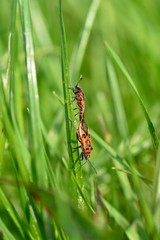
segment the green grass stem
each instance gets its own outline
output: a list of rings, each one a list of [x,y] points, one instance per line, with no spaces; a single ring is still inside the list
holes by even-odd
[[[61,39],[61,54],[62,74],[62,81],[64,98],[65,118],[68,148],[69,160],[69,168],[71,168],[71,172],[76,176],[78,185],[79,187],[77,188],[73,180],[71,180],[73,185],[73,189],[72,193],[76,203],[80,208],[84,209],[84,202],[79,200],[84,198],[81,197],[81,191],[79,191],[79,189],[83,189],[83,179],[81,169],[76,173],[75,168],[75,163],[77,162],[78,154],[73,154],[73,150],[72,145],[73,141],[77,141],[76,139],[76,135],[74,129],[72,125],[71,119],[73,119],[73,110],[71,110],[71,100],[69,87],[69,68],[68,59],[67,46],[65,30],[63,19],[62,6],[62,0],[59,0],[59,13],[60,19]],[[79,150],[75,151],[78,152],[78,151]]]
[[[69,163],[70,167],[73,167],[75,162],[72,149],[72,137],[73,135],[71,133],[71,122],[70,122],[73,117],[73,115],[71,109],[70,100],[69,87],[69,66],[68,61],[67,44],[66,40],[65,29],[63,19],[62,6],[62,2],[63,1],[59,0],[59,11],[60,21],[61,39],[61,55],[62,73],[62,80],[64,99],[65,117],[66,127],[67,141],[68,145]]]

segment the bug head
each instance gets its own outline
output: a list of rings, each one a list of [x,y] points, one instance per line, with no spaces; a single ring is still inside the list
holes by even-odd
[[[75,94],[76,94],[82,91],[81,87],[80,87],[76,85],[73,91]]]
[[[73,91],[74,94],[76,94],[82,91],[80,87],[76,85],[75,87],[69,87],[69,89]]]
[[[75,86],[76,87],[70,87],[68,88],[72,90],[74,94],[76,94],[82,91],[81,89],[82,88],[78,86],[79,83],[83,78],[81,74],[80,77],[78,81]]]

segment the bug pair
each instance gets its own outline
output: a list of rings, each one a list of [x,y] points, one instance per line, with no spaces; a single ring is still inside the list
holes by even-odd
[[[82,79],[82,75],[81,75],[79,80],[75,86],[75,87],[70,88],[73,92],[75,96],[73,97],[73,101],[76,101],[77,103],[78,109],[78,113],[74,115],[79,115],[79,123],[77,133],[76,133],[78,141],[80,142],[80,144],[79,148],[83,149],[82,150],[81,155],[80,153],[80,157],[83,161],[84,157],[87,161],[90,157],[90,155],[93,149],[92,147],[92,143],[89,130],[86,123],[84,119],[85,107],[85,102],[84,93],[79,85],[78,85],[79,83]]]

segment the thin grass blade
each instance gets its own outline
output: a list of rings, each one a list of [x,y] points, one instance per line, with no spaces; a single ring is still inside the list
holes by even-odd
[[[65,30],[63,18],[62,5],[63,0],[59,0],[59,14],[60,20],[61,40],[61,56],[62,76],[62,81],[64,98],[65,116],[66,129],[67,137],[68,148],[69,162],[69,167],[71,170],[71,174],[72,174],[76,177],[78,184],[79,187],[84,191],[83,180],[82,172],[81,168],[78,172],[76,172],[75,167],[78,157],[79,159],[79,155],[78,148],[74,155],[71,143],[72,145],[72,141],[77,143],[76,135],[74,129],[73,124],[70,119],[73,119],[73,111],[71,108],[71,100],[69,87],[69,65],[68,61],[67,44]],[[71,177],[70,181],[71,179],[72,189],[73,187],[72,193],[73,199],[76,205],[84,211],[85,208],[84,205],[83,199],[80,192],[75,184],[75,183]]]
[[[93,0],[91,3],[86,19],[83,30],[81,35],[80,40],[77,44],[73,53],[71,61],[71,71],[72,69],[71,76],[71,80],[75,81],[75,80],[79,74],[79,73],[82,63],[86,49],[91,32],[94,22],[98,9],[101,0]]]
[[[39,98],[37,84],[36,70],[35,63],[34,54],[34,50],[32,34],[30,14],[29,1],[27,0],[19,0],[19,2],[21,17],[22,27],[24,40],[25,56],[26,60],[27,78],[28,89],[29,107],[30,134],[30,147],[32,159],[33,169],[33,178],[37,181],[39,185],[46,186],[48,185],[46,170],[46,166],[42,136],[41,125],[41,121],[39,105]]]
[[[155,131],[155,129],[147,111],[147,110],[141,97],[132,79],[122,62],[121,60],[115,52],[107,42],[105,42],[105,46],[107,51],[113,60],[117,65],[120,69],[126,78],[126,79],[132,88],[139,102],[143,112],[148,125],[149,133],[150,131],[151,138],[157,150],[159,141]]]
[[[74,167],[74,158],[72,152],[72,148],[71,144],[72,140],[71,127],[70,120],[68,120],[73,118],[73,115],[71,111],[70,101],[69,86],[69,66],[68,59],[67,46],[65,30],[63,18],[62,6],[62,2],[63,1],[59,0],[59,11],[60,21],[61,39],[61,55],[62,73],[62,81],[64,98],[65,116],[66,128],[68,147],[68,151],[70,163],[71,168],[73,165]]]

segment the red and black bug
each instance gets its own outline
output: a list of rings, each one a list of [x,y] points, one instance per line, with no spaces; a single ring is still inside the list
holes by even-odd
[[[81,146],[80,146],[82,150],[80,157],[81,157],[83,161],[83,159],[84,157],[87,161],[90,157],[90,155],[93,149],[92,147],[92,143],[90,135],[90,133],[87,126],[85,122],[83,121],[82,123],[81,121],[78,127],[77,136],[79,143],[80,141]]]
[[[80,122],[82,122],[84,118],[85,104],[84,93],[81,88],[82,87],[78,86],[79,82],[82,80],[82,76],[81,74],[80,78],[75,86],[75,87],[70,88],[73,92],[76,95],[73,97],[74,98],[72,99],[77,101],[77,105],[78,105],[79,112],[76,114],[74,115],[78,115],[79,113],[79,118]]]
[[[78,127],[77,134],[77,138],[81,145],[78,147],[82,149],[82,151],[80,155],[80,159],[83,160],[85,157],[85,160],[88,160],[87,162],[89,162],[89,163],[95,172],[97,174],[96,170],[89,160],[90,157],[90,155],[93,149],[92,145],[92,141],[91,139],[89,130],[87,126],[86,122],[82,121],[84,122],[80,122]]]

